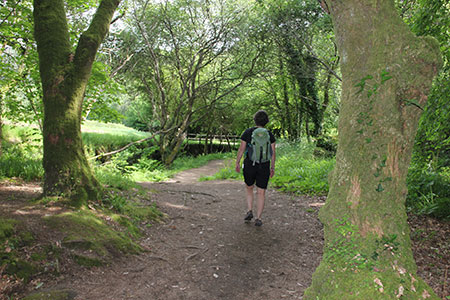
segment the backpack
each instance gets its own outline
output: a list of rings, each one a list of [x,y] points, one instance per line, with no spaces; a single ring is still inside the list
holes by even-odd
[[[271,160],[272,152],[270,141],[270,137],[269,133],[267,129],[257,127],[252,133],[251,141],[249,145],[249,156],[248,156],[255,166],[255,163],[262,163],[267,162]]]

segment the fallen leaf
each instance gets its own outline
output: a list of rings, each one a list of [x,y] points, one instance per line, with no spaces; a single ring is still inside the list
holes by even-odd
[[[431,296],[427,290],[424,290],[422,294],[422,296],[424,299],[428,299],[427,298],[431,297]]]
[[[376,278],[374,280],[375,283],[382,287],[383,287],[383,285],[380,279]]]
[[[406,271],[404,268],[400,267],[398,267],[398,270],[401,275],[403,275],[407,272]]]
[[[403,296],[404,289],[405,288],[401,285],[400,284],[397,296],[397,298],[399,298]]]

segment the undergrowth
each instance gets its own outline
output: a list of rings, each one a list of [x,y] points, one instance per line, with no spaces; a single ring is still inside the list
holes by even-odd
[[[450,167],[443,167],[436,170],[436,169],[431,166],[423,166],[413,161],[409,169],[407,180],[408,192],[406,203],[408,210],[419,215],[428,215],[437,218],[450,220]]]
[[[3,129],[2,150],[2,155],[0,155],[0,179],[17,177],[27,181],[40,180],[43,176],[42,157],[41,136],[39,130],[34,128],[14,127],[4,125]]]
[[[315,149],[315,145],[305,141],[301,142],[291,143],[284,141],[277,143],[276,157],[275,176],[270,179],[270,185],[283,191],[301,194],[325,195],[328,191],[328,184],[327,177],[334,165],[334,159],[314,156]],[[200,180],[231,179],[243,179],[242,172],[239,174],[235,172],[235,161],[233,160],[213,176],[203,177]]]
[[[124,151],[101,160],[90,160],[97,179],[106,187],[124,191],[137,187],[136,182],[146,181],[157,182],[167,180],[180,171],[201,166],[213,159],[229,159],[230,163],[216,174],[210,177],[203,177],[199,180],[224,179],[237,179],[242,180],[242,174],[235,173],[234,166],[235,153],[201,155],[196,157],[181,155],[176,159],[171,167],[164,166],[158,159],[158,148],[148,142],[133,146]],[[301,194],[326,195],[328,191],[328,174],[334,166],[334,158],[322,154],[314,144],[305,141],[293,143],[281,140],[277,142],[277,159],[275,175],[270,182],[271,186],[284,191]],[[41,181],[44,173],[42,165],[42,138],[39,129],[17,126],[3,125],[2,153],[0,160],[0,179],[19,178],[26,181]],[[407,182],[409,191],[406,204],[409,211],[421,215],[427,215],[442,219],[450,219],[450,167],[434,167],[421,165],[413,160],[408,175]],[[148,133],[138,131],[119,124],[105,124],[89,121],[84,124],[83,140],[88,158],[98,154],[117,149],[133,141],[148,137]]]

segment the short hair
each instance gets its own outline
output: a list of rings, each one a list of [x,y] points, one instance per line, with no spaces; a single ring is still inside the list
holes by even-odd
[[[268,115],[266,111],[262,110],[258,110],[253,117],[254,121],[256,126],[260,126],[264,127],[269,121]]]

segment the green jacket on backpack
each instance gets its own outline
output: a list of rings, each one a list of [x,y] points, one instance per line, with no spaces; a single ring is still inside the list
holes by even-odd
[[[268,130],[264,128],[259,127],[254,129],[252,133],[251,142],[249,143],[248,154],[249,159],[253,162],[253,166],[256,163],[262,163],[267,162],[271,160],[272,152],[270,140],[270,136]]]

